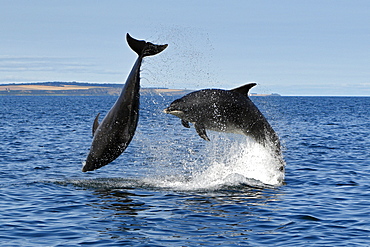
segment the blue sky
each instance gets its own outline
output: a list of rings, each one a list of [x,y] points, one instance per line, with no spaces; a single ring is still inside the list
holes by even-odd
[[[159,55],[147,58],[142,68],[142,86],[196,89],[207,88],[233,88],[249,82],[258,82],[252,93],[279,93],[283,95],[341,95],[370,96],[370,1],[364,0],[322,0],[298,1],[292,0],[242,1],[150,0],[130,1],[108,0],[103,1],[83,0],[48,0],[40,1],[0,0],[0,84],[18,82],[67,81],[124,83],[136,57],[126,44],[125,35],[128,31],[133,37],[159,43],[169,43],[169,48]]]

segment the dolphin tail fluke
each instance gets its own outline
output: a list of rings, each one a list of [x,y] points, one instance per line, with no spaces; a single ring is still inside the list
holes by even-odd
[[[231,91],[237,92],[242,94],[246,96],[248,96],[249,90],[256,85],[258,84],[254,83],[250,83],[245,85],[244,85],[240,87],[230,90]]]
[[[135,51],[138,55],[143,57],[155,55],[163,51],[168,46],[167,44],[163,45],[158,45],[142,40],[137,40],[133,38],[127,33],[126,38],[127,41],[131,49]]]

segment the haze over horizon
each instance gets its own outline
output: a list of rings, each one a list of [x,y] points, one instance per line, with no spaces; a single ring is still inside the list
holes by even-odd
[[[347,1],[339,0],[317,1],[271,1],[173,1],[165,0],[158,4],[154,1],[123,1],[115,0],[91,2],[86,0],[76,1],[68,0],[52,1],[0,0],[0,43],[0,84],[52,81],[103,83],[124,83],[137,55],[126,45],[125,36],[127,32],[136,38],[158,43],[169,43],[167,50],[157,56],[146,58],[142,70],[142,87],[160,87],[184,89],[218,88],[231,89],[250,82],[258,82],[252,93],[278,93],[282,95],[323,95],[370,96],[370,2],[363,0]]]

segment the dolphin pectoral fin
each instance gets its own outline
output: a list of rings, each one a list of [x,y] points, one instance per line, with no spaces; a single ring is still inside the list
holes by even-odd
[[[258,84],[255,83],[251,83],[244,85],[240,87],[230,90],[231,91],[237,92],[244,95],[248,97],[249,90],[256,85]]]
[[[182,125],[187,128],[190,128],[189,122],[184,120],[181,120]]]
[[[98,119],[99,119],[100,114],[99,112],[95,118],[93,125],[92,131],[93,137],[94,135],[94,134],[99,125]]]
[[[207,141],[211,141],[210,140],[207,135],[206,132],[204,125],[202,124],[195,123],[194,126],[199,136],[203,139]]]

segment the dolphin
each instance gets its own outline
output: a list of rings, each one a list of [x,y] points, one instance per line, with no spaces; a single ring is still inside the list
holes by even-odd
[[[205,140],[210,141],[209,137],[207,136],[206,129],[221,132],[225,132],[241,134],[251,137],[256,141],[266,147],[271,147],[275,151],[277,155],[281,156],[281,147],[279,139],[276,133],[263,115],[248,96],[249,90],[257,84],[255,83],[250,83],[231,90],[213,89],[205,89],[192,92],[179,99],[177,99],[170,104],[170,106],[164,109],[164,113],[171,114],[180,118],[183,126],[190,129],[189,122],[194,124],[195,129],[199,136]]]
[[[93,133],[93,138],[90,150],[82,169],[83,172],[95,170],[110,163],[122,154],[129,144],[133,137],[138,123],[139,111],[139,106],[140,74],[140,68],[144,57],[155,55],[163,51],[168,45],[158,45],[142,40],[137,40],[133,38],[127,33],[126,38],[127,42],[131,49],[137,53],[138,57],[129,75],[118,99],[100,124],[99,124],[98,120],[100,113],[95,118],[92,131]]]

